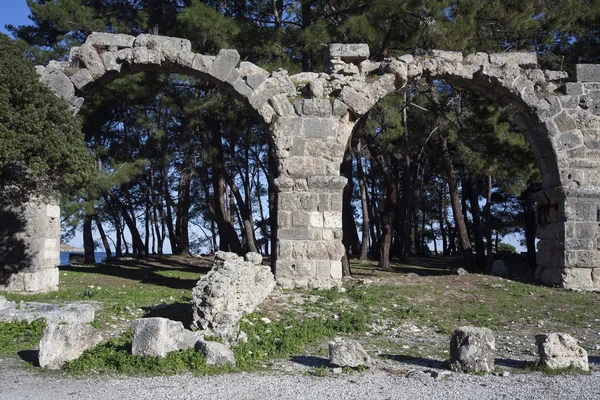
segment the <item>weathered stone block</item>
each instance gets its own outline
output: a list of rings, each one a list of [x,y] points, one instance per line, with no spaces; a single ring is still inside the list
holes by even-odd
[[[360,61],[365,60],[369,58],[370,52],[369,48],[367,44],[330,44],[328,47],[328,53],[327,55],[329,59],[337,57],[344,61]]]
[[[594,64],[576,64],[575,78],[576,82],[600,82],[600,65]]]
[[[103,60],[94,47],[87,43],[85,43],[80,46],[79,52],[79,56],[81,60],[93,78],[95,80],[103,76],[106,71]]]
[[[484,372],[488,373],[493,371],[494,365],[495,340],[492,332],[489,328],[469,327],[460,327],[453,331],[450,342],[450,368],[454,371],[479,373]]]
[[[202,340],[197,343],[196,348],[201,351],[202,351],[205,356],[207,365],[218,365],[216,366],[231,365],[235,367],[236,363],[233,351],[225,345],[217,342],[207,341]]]
[[[521,67],[526,68],[537,67],[537,54],[532,52],[506,52],[508,53],[492,54],[489,55],[490,59],[490,63],[493,65],[502,66],[508,64],[515,64]]]
[[[75,90],[73,84],[69,78],[61,70],[55,69],[47,69],[43,77],[43,80],[57,96],[68,99],[74,96]]]
[[[303,127],[302,132],[305,137],[320,139],[326,139],[335,137],[336,135],[339,124],[337,119],[327,118],[304,118],[303,123]]]
[[[60,324],[52,323],[46,327],[39,345],[39,365],[44,368],[53,369],[59,369],[67,362],[79,358],[83,353],[87,349],[95,346],[103,340],[101,335],[92,327],[84,324]]]
[[[229,49],[223,49],[219,51],[217,56],[211,65],[209,73],[214,77],[219,80],[224,81],[231,71],[235,68],[238,63],[240,58],[239,54],[237,50]]]
[[[365,351],[359,342],[353,340],[341,338],[336,338],[335,340],[329,343],[329,360],[330,364],[341,367],[350,367],[355,368],[361,366],[369,366],[371,363],[371,358]]]
[[[134,320],[132,323],[133,332],[132,349],[132,354],[137,355],[157,357],[165,357],[167,353],[178,350],[193,348],[198,340],[202,339],[202,335],[184,329],[183,324],[179,321],[174,321],[164,318],[156,317],[154,318],[146,318]]]
[[[541,363],[551,369],[560,369],[572,367],[585,371],[589,371],[587,352],[577,344],[577,342],[571,335],[564,333],[537,334],[535,338]]]
[[[134,36],[122,34],[116,34],[100,32],[92,32],[87,38],[85,43],[89,44],[93,46],[97,46],[108,47],[115,46],[119,48],[125,48],[133,46],[136,38]]]

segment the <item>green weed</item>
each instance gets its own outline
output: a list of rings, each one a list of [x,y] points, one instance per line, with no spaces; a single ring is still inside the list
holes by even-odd
[[[6,322],[0,321],[0,355],[13,355],[22,350],[29,350],[37,347],[40,341],[46,325],[45,321],[42,318],[29,323],[26,321]]]

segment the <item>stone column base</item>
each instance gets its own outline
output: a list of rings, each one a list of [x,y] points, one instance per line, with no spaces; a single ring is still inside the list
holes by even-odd
[[[0,291],[17,292],[25,294],[36,294],[57,291],[59,282],[59,269],[56,267],[48,269],[40,270],[30,272],[22,271],[11,275],[7,283],[0,286]]]

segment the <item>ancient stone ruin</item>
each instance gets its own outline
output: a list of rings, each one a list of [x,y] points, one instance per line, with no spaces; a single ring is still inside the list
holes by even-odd
[[[76,113],[87,94],[122,76],[143,71],[176,72],[213,82],[256,111],[270,127],[278,158],[278,215],[276,279],[284,287],[329,287],[340,284],[342,273],[342,190],[347,180],[338,174],[344,150],[357,120],[389,93],[423,77],[444,80],[449,84],[469,89],[503,106],[512,105],[518,112],[514,120],[531,144],[542,174],[543,190],[538,193],[538,277],[544,284],[583,289],[600,289],[600,254],[597,243],[600,215],[600,138],[600,65],[577,65],[576,76],[570,82],[566,73],[538,69],[536,53],[470,54],[433,50],[377,62],[369,60],[369,46],[362,44],[333,44],[328,47],[329,69],[322,73],[302,73],[290,76],[282,69],[269,72],[249,62],[241,62],[236,50],[222,50],[215,56],[194,53],[189,40],[144,34],[139,37],[93,32],[84,44],[72,49],[68,60],[37,68],[42,78],[58,96],[65,98]],[[55,270],[56,258],[41,263],[32,263],[27,272],[28,280]],[[53,209],[52,213],[27,214],[28,225],[43,224],[58,213]],[[48,286],[34,285],[35,291],[55,288],[56,280],[39,279]],[[11,290],[27,290],[24,284],[3,286]],[[59,243],[48,240],[48,252],[54,252]],[[26,237],[33,244],[37,237]],[[21,274],[14,280],[21,282]]]

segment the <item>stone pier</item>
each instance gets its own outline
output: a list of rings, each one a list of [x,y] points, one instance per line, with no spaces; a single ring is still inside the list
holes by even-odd
[[[60,207],[55,203],[36,200],[31,200],[19,205],[5,205],[0,208],[0,220],[5,224],[1,229],[3,237],[0,241],[0,249],[2,253],[2,262],[0,266],[0,290],[32,294],[53,291],[58,289],[59,277],[60,237]]]

